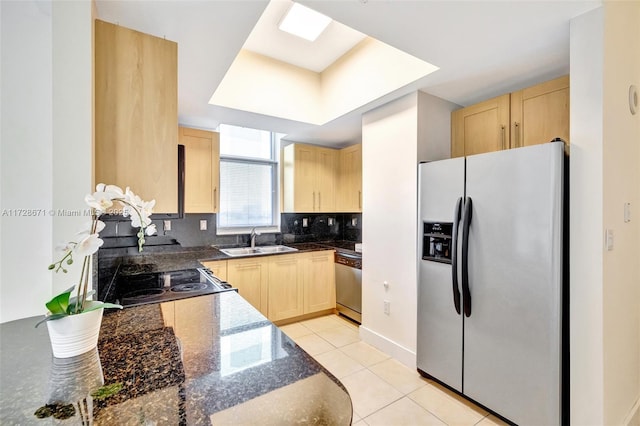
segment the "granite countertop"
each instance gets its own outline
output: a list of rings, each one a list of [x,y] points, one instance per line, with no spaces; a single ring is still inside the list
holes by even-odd
[[[130,424],[215,424],[314,424],[349,425],[352,418],[351,398],[340,382],[234,291],[105,312],[97,351],[66,359],[52,358],[46,327],[33,328],[37,317],[0,324],[0,424],[36,424],[48,421],[36,419],[34,413],[38,408],[50,403],[73,404],[75,413],[67,422],[71,424],[93,421],[95,425]],[[90,395],[104,384],[121,386],[119,390],[100,400]]]

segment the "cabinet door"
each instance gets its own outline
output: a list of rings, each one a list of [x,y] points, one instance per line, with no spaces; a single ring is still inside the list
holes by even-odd
[[[456,157],[500,150],[509,148],[509,140],[510,95],[507,94],[467,107],[452,112],[452,136],[451,156]]]
[[[316,212],[335,212],[335,178],[337,171],[337,151],[333,149],[323,148],[316,148],[316,178],[315,176],[316,200],[314,204]]]
[[[512,134],[511,143],[512,148],[539,144],[548,142],[557,137],[561,138],[569,144],[569,75],[560,78],[536,85],[511,94],[511,130]]]
[[[298,254],[291,255],[282,255],[270,257],[269,268],[268,315],[269,320],[275,321],[302,315],[303,311],[303,270],[304,264]]]
[[[267,316],[268,312],[267,308],[268,304],[267,298],[268,292],[268,261],[263,258],[253,258],[249,259],[240,259],[227,261],[227,281],[235,288],[237,288],[240,295],[264,315]]]
[[[179,132],[179,143],[185,146],[185,213],[218,213],[219,163],[219,133],[195,129],[180,127]]]
[[[334,309],[336,305],[335,272],[334,255],[333,251],[311,252],[306,259],[304,287],[304,312],[305,314],[328,309]]]
[[[202,265],[212,271],[213,274],[218,278],[222,280],[227,281],[227,260],[221,261],[205,261],[200,263],[204,264]]]
[[[295,145],[295,159],[293,167],[295,168],[294,179],[294,212],[313,212],[316,208],[316,190],[315,185],[317,168],[316,159],[316,152],[314,147],[302,145]]]
[[[95,24],[95,178],[97,182],[129,187],[144,200],[156,200],[155,213],[177,213],[177,143],[178,139],[177,106],[177,43],[104,22],[96,19]]]
[[[342,149],[340,155],[337,192],[336,211],[343,212],[362,212],[362,145],[358,144]]]

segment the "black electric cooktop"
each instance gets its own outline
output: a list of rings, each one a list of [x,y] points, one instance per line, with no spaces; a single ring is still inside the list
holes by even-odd
[[[152,303],[157,303],[186,298],[225,291],[234,290],[230,284],[218,278],[209,270],[205,268],[196,268],[176,271],[139,273],[130,275],[121,273],[116,280],[116,302],[126,307]]]

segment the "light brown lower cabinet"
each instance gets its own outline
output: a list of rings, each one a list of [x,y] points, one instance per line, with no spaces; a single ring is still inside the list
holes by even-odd
[[[258,257],[227,260],[227,281],[234,287],[238,289],[239,294],[265,316],[268,316],[268,288],[269,262],[268,258],[256,256]]]
[[[212,271],[213,274],[218,278],[224,281],[227,281],[227,260],[223,260],[221,261],[205,261],[200,263],[204,264],[202,265]]]
[[[273,256],[269,261],[268,309],[268,318],[273,321],[281,320],[301,315],[303,314],[303,299],[304,259],[300,256],[296,254]]]
[[[229,282],[233,287],[237,288],[240,295],[257,309],[271,321],[279,321],[317,312],[335,309],[336,303],[334,250],[319,251],[271,256],[201,262],[218,277]]]
[[[336,295],[335,276],[334,251],[320,251],[316,252],[306,253],[304,261],[304,314],[336,308]]]

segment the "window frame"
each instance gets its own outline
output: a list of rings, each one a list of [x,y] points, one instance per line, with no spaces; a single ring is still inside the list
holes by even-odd
[[[263,158],[228,155],[224,155],[220,152],[220,166],[223,161],[232,162],[243,164],[262,165],[271,166],[272,204],[272,225],[240,226],[224,227],[220,226],[220,207],[216,217],[216,235],[237,235],[250,233],[254,229],[261,233],[277,233],[281,232],[280,208],[280,172],[279,140],[276,132],[270,132],[270,139],[271,159],[269,160]]]

